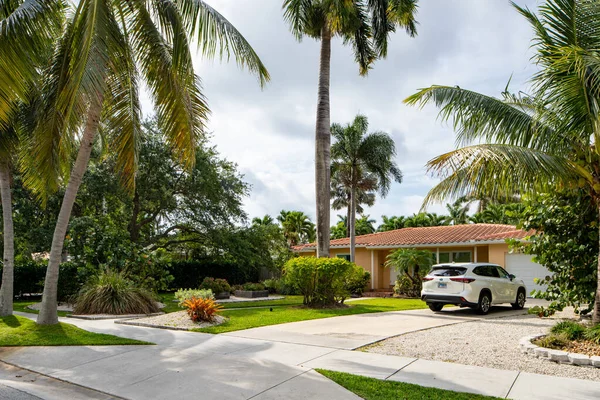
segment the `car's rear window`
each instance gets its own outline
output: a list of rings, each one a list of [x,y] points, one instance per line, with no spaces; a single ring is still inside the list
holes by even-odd
[[[436,276],[460,276],[465,274],[467,270],[467,268],[461,267],[437,267],[432,270],[431,275]]]

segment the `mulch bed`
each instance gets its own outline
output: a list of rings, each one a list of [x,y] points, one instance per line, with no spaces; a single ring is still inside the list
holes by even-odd
[[[560,350],[566,351],[571,353],[575,353],[584,354],[590,356],[600,356],[600,345],[594,343],[590,341],[582,340],[577,340],[572,342],[567,346]]]

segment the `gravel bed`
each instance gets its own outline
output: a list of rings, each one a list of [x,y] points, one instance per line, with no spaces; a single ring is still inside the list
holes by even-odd
[[[521,353],[518,340],[528,335],[548,333],[550,327],[556,324],[559,319],[542,319],[529,315],[516,317],[496,318],[463,323],[410,333],[391,338],[362,349],[369,352],[442,361],[509,370],[516,370],[533,373],[600,381],[600,369],[555,363],[551,361],[538,359],[532,356]]]
[[[221,324],[227,320],[227,318],[220,316],[216,316],[214,322],[200,322],[196,323],[192,321],[186,311],[175,312],[156,316],[141,318],[137,318],[132,320],[120,321],[118,323],[122,324],[152,327],[167,329],[186,330],[209,327]]]

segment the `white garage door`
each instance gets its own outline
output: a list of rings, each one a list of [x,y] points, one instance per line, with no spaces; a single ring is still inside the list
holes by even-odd
[[[532,290],[546,290],[546,285],[539,285],[534,283],[534,278],[543,278],[551,274],[545,267],[532,261],[532,256],[524,254],[506,254],[505,258],[506,262],[506,269],[509,273],[513,274],[524,281],[529,295]]]

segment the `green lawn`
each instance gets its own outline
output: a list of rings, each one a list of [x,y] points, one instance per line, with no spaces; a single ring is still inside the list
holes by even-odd
[[[301,305],[303,301],[303,296],[292,295],[290,296],[285,296],[285,299],[274,300],[252,301],[240,302],[222,303],[223,308],[227,309],[234,308],[248,308],[265,307],[278,306]],[[169,313],[183,310],[175,301],[174,293],[159,293],[160,301],[167,306],[162,311]]]
[[[349,307],[330,309],[311,309],[299,306],[291,306],[273,307],[272,311],[268,308],[247,308],[239,310],[226,310],[221,314],[230,320],[218,326],[196,329],[195,331],[210,333],[221,333],[277,324],[338,316],[359,314],[392,311],[419,309],[428,307],[423,301],[416,299],[375,298],[371,299],[354,301],[347,303]]]
[[[27,308],[27,306],[38,303],[42,300],[37,300],[39,301],[14,301],[13,308],[14,311],[18,311],[22,312],[38,314],[40,312],[39,311]],[[64,317],[68,315],[72,313],[69,312],[61,311],[58,311],[58,316],[63,317]]]
[[[470,400],[498,400],[498,398],[468,393],[464,393],[432,388],[423,387],[418,385],[391,381],[386,381],[339,372],[317,369],[318,372],[359,396],[366,400]]]
[[[70,324],[60,323],[55,325],[43,326],[38,325],[33,321],[27,318],[18,316],[8,316],[0,318],[0,347],[5,346],[55,346],[78,345],[148,345],[152,343],[123,338],[111,335],[94,333],[83,330]]]

